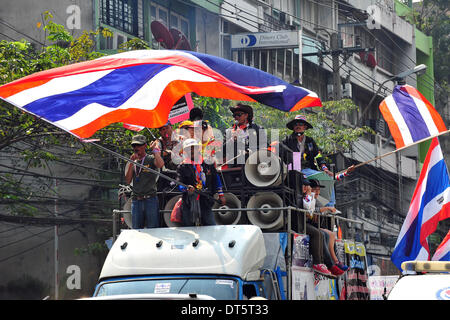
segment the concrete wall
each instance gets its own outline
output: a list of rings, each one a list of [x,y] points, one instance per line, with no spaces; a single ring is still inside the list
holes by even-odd
[[[1,246],[0,270],[3,275],[0,280],[0,299],[42,299],[48,296],[54,300],[55,269],[54,226],[36,226],[24,225],[0,222]],[[102,264],[105,258],[103,254],[95,255],[88,253],[82,253],[88,246],[97,241],[103,241],[96,233],[96,227],[92,225],[72,225],[58,227],[59,240],[58,261],[59,299],[75,299],[81,297],[91,296],[94,290],[96,282],[100,273]],[[78,268],[79,272],[74,269]]]
[[[44,21],[41,15],[43,12],[48,11],[53,15],[53,21],[64,26],[73,32],[74,37],[81,35],[83,30],[93,30],[93,0],[47,0],[43,1],[25,0],[15,0],[13,1],[2,1],[2,7],[0,13],[0,39],[13,40],[20,40],[24,38],[29,41],[38,44],[46,43],[45,34],[42,29],[44,25]],[[37,23],[41,23],[40,29]]]

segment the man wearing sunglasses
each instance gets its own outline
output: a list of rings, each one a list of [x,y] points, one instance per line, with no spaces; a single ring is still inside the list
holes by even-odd
[[[157,187],[158,175],[135,164],[128,163],[125,170],[125,179],[127,184],[132,184],[132,203],[131,207],[132,221],[132,225],[133,229],[152,228],[156,228],[160,226],[159,205],[157,195]],[[161,156],[161,152],[158,141],[154,140],[148,147],[152,150],[152,154],[146,154],[147,142],[146,136],[141,135],[135,135],[132,139],[131,145],[133,149],[133,153],[130,159],[143,166],[158,171],[164,166],[164,162]]]
[[[253,110],[249,105],[237,104],[236,107],[230,107],[230,110],[233,114],[235,122],[231,129],[227,129],[226,140],[224,147],[224,156],[230,167],[237,166],[243,166],[250,152],[256,151],[258,149],[267,147],[267,137],[264,128],[259,126],[253,122]]]

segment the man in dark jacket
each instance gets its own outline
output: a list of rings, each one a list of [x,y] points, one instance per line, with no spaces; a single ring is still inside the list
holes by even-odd
[[[182,220],[184,226],[205,225],[216,225],[212,208],[214,203],[213,196],[215,193],[219,193],[219,199],[224,206],[225,200],[222,188],[222,184],[214,165],[205,163],[201,157],[201,144],[194,139],[186,139],[183,144],[183,151],[186,156],[177,169],[179,181],[188,186],[179,186],[179,190],[184,192],[182,199]],[[193,192],[196,190],[202,192],[201,195]]]
[[[313,127],[307,120],[305,116],[301,115],[297,115],[294,119],[287,123],[286,127],[294,132],[283,140],[283,144],[291,150],[284,148],[283,157],[287,163],[292,163],[292,153],[290,150],[301,153],[301,166],[302,170],[308,168],[326,172],[328,175],[333,176],[332,172],[328,168],[324,159],[320,153],[320,151],[314,139],[305,135],[305,131]]]
[[[323,171],[330,176],[333,177],[333,173],[328,168],[325,160],[322,156],[318,147],[314,139],[305,135],[305,131],[312,128],[312,126],[306,119],[305,115],[297,115],[294,119],[287,123],[286,127],[294,132],[282,141],[280,149],[281,151],[281,156],[284,162],[293,166],[295,171],[295,160],[294,153],[298,153],[301,158],[301,172],[307,177],[319,171]],[[332,192],[332,198],[327,206],[334,206],[335,202],[334,195],[334,189]],[[293,188],[293,174],[291,171],[290,176],[290,184]]]

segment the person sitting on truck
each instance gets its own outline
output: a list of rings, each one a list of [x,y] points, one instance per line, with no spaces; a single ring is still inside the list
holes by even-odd
[[[125,179],[127,184],[132,184],[132,202],[131,206],[132,224],[132,229],[140,229],[145,227],[150,228],[155,228],[160,226],[159,206],[157,195],[157,186],[158,174],[152,172],[141,167],[128,162],[125,171]],[[152,155],[146,154],[147,140],[145,136],[140,134],[134,136],[131,143],[134,152],[129,159],[135,161],[145,167],[150,168],[158,172],[164,166],[164,162],[161,156],[161,151],[158,147],[158,141],[154,140],[149,146],[152,151]]]
[[[299,233],[306,233],[310,238],[310,250],[312,257],[313,270],[318,273],[322,274],[329,277],[334,277],[325,264],[324,251],[324,244],[323,235],[319,229],[312,225],[312,213],[314,209],[314,201],[311,189],[310,181],[306,179],[302,179],[302,198],[298,204],[298,208],[308,210],[308,213],[302,213],[297,215],[298,218],[297,223],[292,224],[298,226],[297,230],[293,230]],[[305,224],[305,215],[307,216],[306,226]]]
[[[334,233],[328,229],[318,227],[318,215],[328,212],[335,213],[337,208],[324,206],[320,206],[318,202],[318,198],[320,194],[321,188],[324,188],[317,179],[310,179],[312,193],[314,193],[315,202],[315,206],[314,211],[317,215],[315,215],[312,224],[321,231],[324,237],[324,255],[329,259],[324,259],[330,263],[326,264],[331,273],[337,276],[342,275],[349,267],[340,262],[336,255],[334,248],[336,237]]]
[[[183,144],[183,151],[184,159],[177,169],[179,181],[188,187],[179,185],[179,190],[183,192],[181,209],[182,211],[182,220],[184,226],[204,225],[216,225],[212,209],[214,201],[213,195],[218,192],[220,204],[225,205],[225,198],[222,189],[222,183],[214,165],[205,163],[201,155],[201,143],[194,139],[186,139]]]

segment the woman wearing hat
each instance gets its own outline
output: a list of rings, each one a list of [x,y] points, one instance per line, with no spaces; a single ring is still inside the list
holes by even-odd
[[[177,169],[179,181],[188,187],[179,186],[179,190],[184,192],[182,199],[182,220],[184,226],[194,226],[200,222],[203,225],[216,225],[212,208],[214,202],[213,195],[218,192],[220,201],[224,205],[225,201],[220,178],[215,168],[214,164],[208,164],[203,161],[201,154],[201,145],[196,139],[186,139],[183,144],[183,152],[185,156],[183,161]],[[195,190],[203,192],[201,195],[194,193]]]

